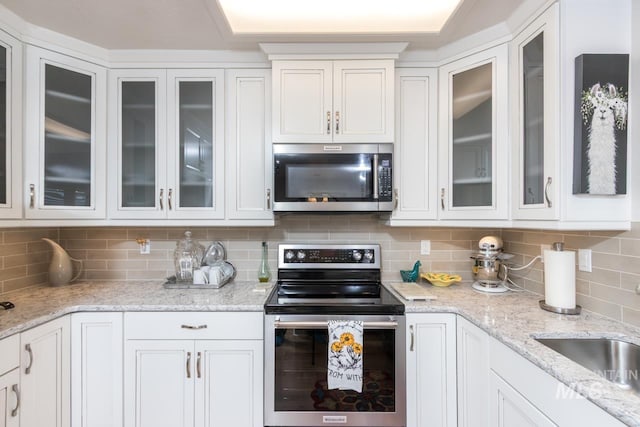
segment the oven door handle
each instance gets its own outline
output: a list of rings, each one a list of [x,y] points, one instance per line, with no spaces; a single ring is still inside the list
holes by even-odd
[[[322,329],[328,327],[328,321],[286,321],[274,320],[274,329],[281,329],[301,328],[309,329]],[[365,321],[363,324],[364,329],[395,329],[399,326],[397,321]]]

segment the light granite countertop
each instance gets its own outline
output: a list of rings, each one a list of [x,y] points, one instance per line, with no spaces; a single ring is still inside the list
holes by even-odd
[[[405,301],[406,313],[449,312],[455,313],[465,318],[560,381],[581,394],[627,425],[640,427],[640,396],[630,391],[624,390],[591,371],[581,366],[538,342],[533,338],[564,338],[569,337],[592,338],[598,337],[617,338],[640,345],[640,329],[626,325],[597,314],[586,311],[579,315],[561,315],[542,310],[539,306],[540,296],[525,292],[511,292],[500,294],[493,294],[475,291],[468,282],[444,288],[423,284],[437,299],[430,301]]]
[[[569,360],[536,341],[533,337],[607,337],[620,338],[640,345],[640,330],[589,312],[576,316],[559,315],[542,310],[538,307],[539,296],[524,292],[500,294],[488,294],[475,291],[467,282],[444,288],[422,285],[438,298],[432,301],[404,301],[407,313],[448,312],[462,316],[554,377],[587,397],[597,405],[626,424],[640,427],[640,396],[632,392],[623,390],[594,373]],[[86,282],[60,287],[39,287],[0,295],[0,300],[9,300],[17,306],[13,309],[0,312],[0,338],[15,334],[69,313],[87,311],[261,311],[272,285],[253,282],[232,282],[219,289],[164,289],[160,281],[136,281],[132,282]],[[588,393],[595,388],[600,393]]]
[[[165,289],[160,281],[150,281],[104,282],[85,282],[59,287],[38,287],[0,295],[0,300],[8,300],[15,304],[15,308],[5,311],[0,311],[0,339],[33,327],[69,313],[87,311],[263,311],[263,305],[273,284],[261,284],[257,282],[231,282],[218,289]]]

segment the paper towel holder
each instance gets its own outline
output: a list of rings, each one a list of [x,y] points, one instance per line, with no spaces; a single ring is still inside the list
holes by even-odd
[[[575,308],[566,308],[556,307],[546,304],[545,300],[540,300],[539,303],[540,308],[544,309],[544,310],[559,314],[573,315],[577,315],[581,313],[581,306],[576,304]],[[564,251],[564,244],[561,242],[554,242],[551,246],[552,251]]]
[[[544,310],[559,314],[573,315],[577,315],[581,313],[581,306],[576,304],[575,308],[563,308],[551,306],[546,304],[544,300],[540,300],[539,303],[540,308],[544,309]]]

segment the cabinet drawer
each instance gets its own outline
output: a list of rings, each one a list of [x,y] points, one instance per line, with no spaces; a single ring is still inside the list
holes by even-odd
[[[19,359],[20,353],[19,348],[20,342],[19,333],[1,340],[0,341],[0,375],[1,375],[19,366]]]
[[[124,315],[124,331],[125,339],[263,339],[263,312],[131,312]]]

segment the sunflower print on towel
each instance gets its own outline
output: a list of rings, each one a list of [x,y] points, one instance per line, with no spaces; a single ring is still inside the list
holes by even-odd
[[[363,352],[363,345],[354,338],[354,334],[350,332],[344,332],[340,333],[338,328],[330,338],[331,346],[331,350],[329,358],[329,365],[335,369],[341,370],[350,369],[362,369],[362,364],[363,360],[362,356]],[[354,326],[351,325],[347,325],[346,330]]]

